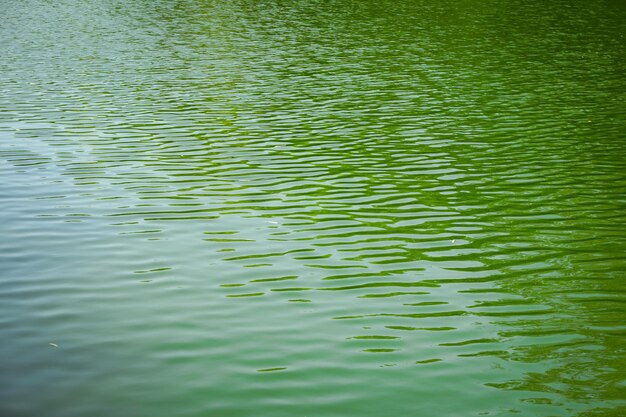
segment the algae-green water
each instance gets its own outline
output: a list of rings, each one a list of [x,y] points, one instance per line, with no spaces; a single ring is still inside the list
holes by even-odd
[[[626,5],[623,1],[281,0],[135,0],[0,1],[0,416],[5,417],[314,417],[623,416],[626,411]]]

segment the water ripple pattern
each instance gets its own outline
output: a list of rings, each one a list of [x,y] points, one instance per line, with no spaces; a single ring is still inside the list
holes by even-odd
[[[618,416],[626,412],[625,352],[626,260],[626,6],[608,1],[572,2],[272,0],[123,1],[30,0],[0,3],[0,176],[0,414],[4,416],[92,417],[309,416]]]

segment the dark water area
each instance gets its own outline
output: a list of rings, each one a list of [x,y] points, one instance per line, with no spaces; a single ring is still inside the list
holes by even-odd
[[[478,416],[621,416],[626,414],[626,3],[619,1],[395,1],[305,0],[123,1],[0,1],[0,417],[168,417],[243,416],[281,417]]]

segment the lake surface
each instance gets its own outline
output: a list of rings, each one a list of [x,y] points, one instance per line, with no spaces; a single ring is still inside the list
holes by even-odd
[[[626,410],[626,3],[619,1],[234,0],[144,1],[0,1],[0,415],[10,417],[154,417],[622,416]]]

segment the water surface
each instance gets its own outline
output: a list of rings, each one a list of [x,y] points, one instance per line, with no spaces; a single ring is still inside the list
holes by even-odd
[[[616,1],[279,1],[50,1],[28,0],[19,2],[1,1],[0,49],[0,414],[13,417],[199,416],[619,416],[625,412],[626,130],[626,5]]]

